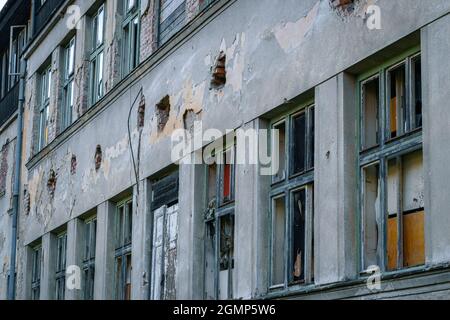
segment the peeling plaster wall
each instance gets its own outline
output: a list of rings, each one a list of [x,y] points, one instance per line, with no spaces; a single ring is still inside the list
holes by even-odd
[[[16,142],[17,122],[16,121],[1,130],[4,130],[0,132],[0,149],[3,145],[7,145],[8,151],[6,160],[7,164],[6,179],[6,186],[5,193],[0,198],[0,300],[5,300],[7,296],[7,290],[6,292],[10,262],[11,238],[11,228],[12,220],[9,214],[12,204],[13,179]],[[2,157],[1,151],[0,153],[0,157]]]
[[[23,174],[23,182],[30,194],[30,213],[20,216],[20,244],[19,261],[24,261],[24,247],[43,235],[92,209],[134,185],[136,181],[132,165],[127,128],[127,120],[130,106],[142,87],[146,102],[145,124],[141,132],[137,126],[137,105],[131,115],[131,139],[136,157],[140,142],[139,178],[144,179],[171,165],[170,136],[174,130],[184,127],[184,115],[191,109],[203,122],[203,128],[231,129],[239,127],[323,82],[367,57],[450,11],[450,3],[446,0],[434,0],[433,5],[417,0],[376,0],[383,13],[382,30],[370,31],[365,27],[365,20],[360,7],[356,13],[344,18],[330,7],[328,0],[284,0],[282,5],[272,0],[238,0],[222,13],[124,90],[105,108],[68,139],[62,142],[43,159]],[[34,129],[33,125],[35,92],[35,71],[63,38],[65,28],[57,26],[31,56],[29,62],[30,71],[26,97],[26,160],[30,159],[33,154],[30,143]],[[227,82],[224,88],[210,91],[211,67],[221,51],[226,53]],[[163,131],[158,133],[156,126],[155,105],[166,95],[170,96],[171,106],[169,120]],[[55,193],[51,196],[47,187],[50,170],[55,170],[57,181]],[[97,144],[102,147],[103,157],[100,169],[96,171],[94,157]],[[72,155],[78,157],[76,174],[70,174]],[[107,81],[118,82],[110,67],[106,67]],[[105,42],[114,46],[114,31],[110,31]],[[93,1],[77,1],[85,11]],[[115,29],[115,22],[108,20],[108,28]],[[78,69],[84,65],[82,59],[78,58]],[[113,66],[117,52],[108,65]],[[145,19],[142,23],[152,23],[153,19]],[[151,50],[145,49],[143,56],[147,56]],[[367,5],[375,1],[360,1]]]

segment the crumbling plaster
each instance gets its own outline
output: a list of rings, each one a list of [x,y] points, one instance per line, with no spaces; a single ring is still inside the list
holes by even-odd
[[[377,0],[383,12],[382,30],[371,31],[365,27],[365,18],[358,15],[347,17],[344,21],[331,9],[327,0],[284,0],[282,6],[271,0],[247,0],[234,2],[230,7],[152,67],[149,71],[134,79],[131,85],[120,93],[110,104],[67,139],[56,146],[46,157],[30,168],[24,179],[30,194],[31,211],[29,215],[21,215],[21,234],[26,236],[21,245],[27,245],[49,231],[86,212],[132,186],[135,182],[127,131],[127,120],[130,106],[142,87],[146,102],[145,123],[141,133],[137,126],[137,104],[131,118],[131,139],[136,152],[140,140],[141,146],[139,175],[141,179],[151,176],[170,165],[170,135],[175,129],[184,128],[184,114],[191,109],[203,120],[203,129],[214,128],[221,130],[237,128],[321,83],[365,58],[434,20],[450,10],[450,3],[445,0],[437,0],[430,6],[418,0]],[[220,51],[226,52],[227,83],[223,89],[209,90],[211,67]],[[47,55],[49,49],[58,46],[63,31],[52,31],[30,58],[30,74],[34,72]],[[169,120],[163,132],[157,133],[154,106],[166,95],[170,95],[171,105]],[[54,169],[58,178],[54,196],[50,197],[46,186],[49,172]],[[28,102],[27,112],[25,116],[27,137],[32,137],[32,103]],[[95,171],[94,156],[96,145],[101,145],[103,152],[102,167]],[[70,175],[72,154],[77,155],[77,173]],[[33,92],[27,89],[27,101],[33,100]],[[32,156],[27,144],[27,161]]]

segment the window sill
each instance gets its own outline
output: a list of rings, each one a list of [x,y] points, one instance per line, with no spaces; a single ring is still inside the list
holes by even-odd
[[[379,291],[370,291],[366,285],[370,275],[361,275],[356,279],[323,285],[311,284],[300,287],[293,287],[286,290],[274,290],[269,289],[268,293],[257,297],[257,298],[266,300],[271,299],[292,299],[303,298],[314,294],[342,292],[342,298],[356,298],[362,296],[366,296],[379,293],[384,293],[395,290],[400,290],[400,288],[388,286]],[[430,266],[422,266],[395,271],[382,273],[381,278],[381,284],[384,281],[398,281],[412,279],[416,279],[444,275],[444,277],[450,277],[450,262],[448,263]],[[427,285],[435,285],[434,281],[430,280]],[[416,284],[411,284],[412,288]],[[354,296],[351,295],[354,292]]]

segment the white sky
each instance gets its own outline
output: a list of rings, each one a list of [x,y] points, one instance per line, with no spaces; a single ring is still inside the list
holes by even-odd
[[[2,9],[7,0],[0,0],[0,11]]]

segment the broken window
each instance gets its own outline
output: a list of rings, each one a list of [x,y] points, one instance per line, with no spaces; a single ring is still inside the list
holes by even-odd
[[[85,220],[84,226],[84,242],[85,244],[83,260],[83,286],[84,300],[94,300],[94,290],[95,268],[96,239],[97,220],[95,216]]]
[[[184,26],[186,22],[186,0],[160,0],[156,2],[159,3],[159,23],[158,42],[160,46],[164,44]]]
[[[72,38],[69,42],[67,46],[64,47],[64,65],[63,96],[63,100],[62,102],[63,106],[61,118],[62,126],[62,130],[63,130],[72,124],[72,115],[74,103],[74,90],[75,50],[75,38]]]
[[[362,111],[363,125],[364,131],[362,137],[362,145],[363,149],[368,149],[378,145],[379,141],[379,98],[380,94],[379,89],[379,79],[380,78],[376,77],[364,82],[361,89],[362,93]]]
[[[272,143],[273,148],[273,152],[278,152],[279,169],[273,178],[273,182],[277,182],[284,181],[286,178],[287,157],[286,156],[286,123],[287,122],[283,121],[274,125],[273,128],[277,133],[277,135],[274,135],[274,139],[278,138],[278,141],[274,140]]]
[[[124,76],[128,75],[131,71],[137,67],[139,63],[140,23],[139,4],[139,0],[124,0],[125,7],[123,9],[123,15],[124,19],[122,25],[122,30],[123,34],[122,41],[123,62],[122,75]]]
[[[421,130],[422,117],[421,86],[422,88],[420,54],[410,57],[402,58],[400,63],[391,67],[381,67],[376,77],[361,82],[361,99],[363,119],[360,133],[364,151],[360,152],[361,178],[361,192],[360,196],[361,218],[362,259],[361,266],[363,272],[374,266],[379,266],[385,271],[392,271],[425,264],[424,192]],[[372,104],[379,110],[378,102],[374,103],[377,96],[387,96],[386,118],[376,116]],[[387,86],[381,86],[379,80],[387,78]],[[375,132],[374,125],[378,131],[376,140],[372,139]],[[386,139],[377,138],[386,132]],[[400,136],[403,139],[392,139]]]
[[[313,168],[314,138],[314,107],[308,107],[299,113],[292,116],[292,141],[291,145],[292,151],[292,157],[291,174],[300,174]]]
[[[387,228],[387,266],[388,270],[394,270],[425,264],[425,254],[424,221],[425,217],[424,206],[424,196],[423,167],[422,152],[418,151],[406,155],[393,158],[388,161],[387,192],[388,205],[387,212],[388,217]]]
[[[275,290],[287,290],[290,286],[314,282],[313,262],[314,258],[313,249],[313,205],[314,155],[314,106],[306,105],[296,112],[284,116],[282,121],[271,127],[275,129],[283,128],[283,133],[280,137],[280,144],[276,141],[272,142],[273,153],[278,151],[281,156],[280,163],[285,162],[286,166],[283,172],[290,172],[290,176],[283,174],[283,179],[275,179],[271,192],[271,244],[270,289]],[[283,145],[289,145],[289,148],[284,148]]]
[[[404,63],[388,71],[388,84],[389,110],[390,138],[394,138],[402,135],[408,131],[407,124],[406,92],[406,67]]]
[[[32,272],[31,295],[31,299],[34,300],[39,300],[40,298],[41,273],[42,261],[42,248],[41,244],[38,245],[32,248]]]
[[[179,209],[178,202],[178,196],[179,184],[178,171],[160,179],[152,182],[152,199],[151,203],[153,219],[153,235],[152,246],[151,277],[150,295],[152,300],[176,300],[176,288],[175,284],[177,259],[178,253],[178,213]]]
[[[205,277],[204,286],[204,295],[205,299],[218,299],[222,300],[234,298],[233,283],[234,257],[234,204],[235,170],[234,160],[235,154],[235,147],[233,146],[218,154],[216,158],[216,163],[209,165],[206,172],[207,176],[208,190],[207,189],[208,203],[206,204],[205,219],[205,245],[204,249],[205,259],[204,273]]]
[[[57,245],[56,268],[56,300],[65,300],[66,276],[66,262],[67,240],[67,232],[63,232],[57,235]]]
[[[365,255],[364,260],[364,264],[365,270],[372,266],[379,265],[379,248],[381,237],[381,225],[382,221],[381,217],[380,198],[381,185],[380,174],[380,167],[378,163],[363,168],[362,177],[362,205],[363,215],[362,220],[364,233],[363,243]]]
[[[91,38],[90,61],[90,104],[93,105],[103,97],[104,91],[103,71],[104,53],[104,44],[105,8],[103,3],[96,11],[94,15],[91,19],[91,30],[92,34]]]
[[[132,246],[132,227],[133,203],[131,199],[118,203],[117,209],[116,222],[115,269],[115,296],[116,300],[131,300],[131,264],[132,254],[131,250]]]
[[[272,220],[272,256],[271,260],[272,264],[271,269],[272,269],[271,276],[271,286],[277,286],[285,284],[285,263],[284,265],[286,248],[285,244],[286,240],[286,234],[285,230],[287,217],[286,216],[286,200],[284,196],[273,199],[272,204],[272,213],[273,211]]]
[[[420,128],[422,127],[422,121],[423,123],[422,114],[422,77],[421,56],[419,55],[412,58],[411,64],[412,72],[412,87],[413,93],[412,101],[413,105],[412,110],[412,117],[413,129]]]
[[[38,149],[39,151],[43,149],[48,143],[49,135],[49,128],[50,120],[49,109],[51,93],[52,75],[51,65],[49,65],[40,73],[40,93],[39,97],[40,99],[39,103],[40,107],[39,116],[39,128]]]

